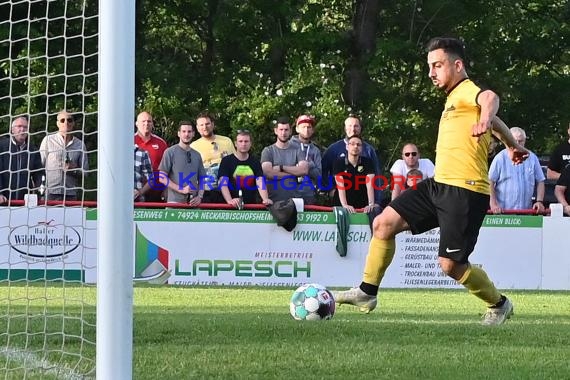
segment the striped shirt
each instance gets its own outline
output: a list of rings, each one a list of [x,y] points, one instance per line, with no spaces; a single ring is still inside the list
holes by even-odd
[[[141,190],[147,182],[150,177],[152,172],[152,168],[149,156],[147,151],[142,149],[135,145],[134,148],[134,190]],[[137,199],[137,201],[144,202],[144,195],[140,195]]]

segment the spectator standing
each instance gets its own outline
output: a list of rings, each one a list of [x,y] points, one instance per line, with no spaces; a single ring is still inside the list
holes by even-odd
[[[570,166],[567,166],[562,172],[556,184],[554,192],[556,198],[558,202],[562,204],[564,214],[570,216]]]
[[[559,144],[551,154],[547,168],[547,178],[550,180],[558,180],[564,168],[570,166],[570,123],[567,132],[569,139]]]
[[[355,115],[349,115],[345,120],[344,125],[345,137],[330,145],[325,151],[322,157],[322,163],[323,187],[326,189],[333,189],[331,176],[334,162],[339,158],[344,158],[347,154],[347,150],[348,138],[354,135],[361,135],[362,131],[362,126],[360,118]],[[381,175],[381,166],[375,150],[371,145],[363,141],[361,156],[370,158],[373,163],[375,175]],[[383,186],[377,180],[375,190],[375,203],[381,205],[383,196],[380,188]]]
[[[504,149],[497,154],[493,160],[489,169],[490,191],[490,208],[492,212],[496,214],[500,213],[504,210],[520,210],[533,209],[539,212],[544,212],[545,177],[538,158],[534,153],[530,152],[529,157],[519,165],[514,165],[508,155],[508,151]],[[521,128],[513,126],[510,130],[515,140],[520,146],[524,147],[526,142],[526,132]],[[535,185],[537,197],[534,203],[532,201]]]
[[[197,151],[191,148],[190,144],[194,136],[194,128],[190,125],[180,123],[177,134],[179,138],[179,143],[166,149],[159,167],[160,173],[158,177],[160,183],[167,187],[167,203],[186,203],[190,206],[195,207],[201,204],[204,192],[204,179],[206,175],[201,156]]]
[[[40,153],[42,165],[45,167],[46,177],[46,199],[62,201],[69,200],[77,200],[77,190],[83,188],[83,181],[85,172],[89,169],[85,143],[73,135],[75,124],[75,120],[72,114],[65,111],[60,111],[57,115],[57,120],[58,132],[45,136],[40,145]]]
[[[204,203],[226,203],[220,192],[217,185],[218,179],[218,174],[219,166],[223,157],[235,153],[233,142],[228,137],[214,134],[215,124],[212,116],[207,113],[202,113],[197,116],[196,123],[197,130],[201,137],[192,143],[191,147],[200,153],[208,179],[205,184]]]
[[[223,158],[220,164],[219,171],[219,188],[226,203],[232,205],[237,208],[241,208],[245,204],[252,204],[257,203],[257,194],[259,193],[262,203],[266,205],[273,204],[269,198],[264,179],[260,161],[254,156],[249,153],[252,145],[251,134],[246,130],[238,130],[235,142],[236,152]]]
[[[277,121],[274,131],[277,141],[273,144],[264,148],[261,155],[261,163],[263,172],[266,178],[266,183],[270,199],[274,202],[302,196],[297,190],[301,186],[307,186],[309,167],[308,163],[300,149],[290,143],[291,133],[291,127],[287,118],[280,117]]]
[[[332,205],[344,207],[350,213],[356,212],[356,209],[364,209],[363,212],[367,213],[373,209],[376,205],[374,199],[374,189],[372,185],[374,175],[374,166],[372,160],[368,157],[361,156],[363,142],[360,136],[355,135],[348,138],[347,150],[347,155],[337,159],[333,166],[333,172],[336,184],[337,191],[334,196]]]
[[[299,190],[299,195],[306,200],[305,203],[310,204],[314,204],[315,202],[316,191],[318,188],[318,184],[322,182],[321,150],[312,140],[315,130],[316,123],[314,117],[307,115],[300,115],[296,121],[296,130],[298,134],[291,138],[291,144],[297,147],[300,149],[305,161],[307,161],[309,168],[308,176],[310,180],[310,184],[306,182]]]
[[[28,119],[23,116],[15,118],[12,122],[10,130],[10,136],[0,140],[0,204],[5,203],[11,200],[23,200],[24,196],[40,186],[44,173],[38,148],[33,144],[29,142],[29,126]]]
[[[149,179],[152,177],[153,173],[148,152],[140,148],[136,145],[134,145],[134,201],[141,202],[145,202],[145,196],[151,189],[149,185]]]
[[[164,153],[168,146],[166,142],[160,137],[153,133],[154,125],[153,117],[149,112],[143,111],[137,115],[136,124],[137,131],[134,137],[134,142],[140,149],[145,150],[148,154],[155,177],[158,177],[159,166]],[[152,202],[163,202],[163,191],[154,189],[150,189],[145,196],[145,201]]]
[[[390,170],[392,177],[393,188],[392,191],[392,201],[400,194],[403,189],[400,184],[403,184],[406,189],[407,176],[409,171],[413,169],[417,169],[421,171],[424,179],[430,178],[434,176],[435,167],[432,161],[425,158],[421,158],[418,147],[412,143],[406,143],[402,149],[402,158],[395,161]]]

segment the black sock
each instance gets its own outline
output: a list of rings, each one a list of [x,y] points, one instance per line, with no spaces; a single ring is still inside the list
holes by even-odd
[[[507,298],[503,295],[501,295],[501,297],[500,301],[491,307],[492,308],[499,308],[503,306],[506,301]]]
[[[373,285],[368,283],[362,282],[359,287],[362,291],[368,295],[375,296],[378,294],[379,286]]]

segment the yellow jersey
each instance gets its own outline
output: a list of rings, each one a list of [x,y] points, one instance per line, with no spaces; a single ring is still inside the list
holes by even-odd
[[[235,152],[234,144],[231,139],[225,136],[215,135],[213,142],[204,138],[200,138],[190,144],[191,147],[199,152],[202,158],[203,164],[206,169],[213,166],[218,166],[224,156],[236,153]]]
[[[448,93],[444,110],[440,119],[438,137],[436,148],[435,181],[485,194],[490,194],[488,175],[488,153],[491,136],[491,130],[478,138],[472,136],[472,127],[480,120],[480,107],[477,103],[477,96],[483,90],[468,79],[464,79]]]

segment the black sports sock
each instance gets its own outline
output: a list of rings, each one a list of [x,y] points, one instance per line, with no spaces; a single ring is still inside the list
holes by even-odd
[[[501,295],[501,298],[499,302],[491,307],[492,308],[499,308],[503,306],[506,301],[507,298],[503,295]]]
[[[368,295],[375,296],[378,294],[379,286],[374,285],[364,282],[362,282],[359,287],[362,291]]]

